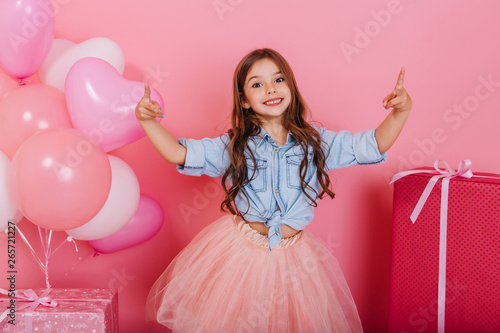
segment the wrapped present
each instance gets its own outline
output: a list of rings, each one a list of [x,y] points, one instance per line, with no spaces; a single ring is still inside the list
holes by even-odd
[[[118,332],[118,303],[116,290],[104,289],[91,289],[49,288],[41,289],[16,290],[15,312],[10,312],[9,307],[12,299],[6,295],[4,290],[0,297],[1,309],[8,309],[2,315],[3,319],[0,323],[0,332],[80,332],[105,333]],[[13,317],[15,325],[11,325]]]
[[[447,165],[445,170],[439,169],[439,159],[435,164],[435,170],[428,168],[400,173],[395,175],[392,240],[389,308],[389,332],[407,333],[416,332],[500,332],[500,175],[479,173],[471,174],[469,161],[462,161],[457,172]]]

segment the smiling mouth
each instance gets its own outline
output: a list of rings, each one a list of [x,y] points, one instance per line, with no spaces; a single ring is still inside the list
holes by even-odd
[[[276,98],[278,99],[274,99],[264,102],[265,105],[271,105],[271,106],[280,104],[283,100],[283,98]]]

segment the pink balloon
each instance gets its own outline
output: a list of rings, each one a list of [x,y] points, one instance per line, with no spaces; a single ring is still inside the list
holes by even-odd
[[[137,210],[140,198],[140,189],[139,182],[132,168],[126,162],[115,156],[107,155],[110,163],[112,176],[110,192],[104,205],[97,215],[83,225],[74,229],[66,230],[66,233],[74,239],[81,240],[89,240],[98,239],[110,236],[124,227],[134,215]]]
[[[98,252],[105,253],[111,253],[140,244],[150,239],[161,229],[164,218],[164,213],[160,204],[155,200],[147,195],[141,194],[138,208],[135,214],[127,224],[120,230],[114,234],[105,238],[89,241],[89,245]]]
[[[9,174],[9,180],[14,200],[18,208],[27,219],[41,227],[53,230],[65,230],[79,227],[94,217],[104,205],[111,187],[111,170],[108,158],[97,143],[93,139],[77,130],[70,128],[47,129],[37,133],[26,140],[17,151],[11,163]]]
[[[54,128],[71,128],[72,124],[67,109],[64,93],[58,89],[44,84],[37,84],[21,86],[16,88],[0,103],[0,148],[11,160],[17,150],[25,140],[35,133],[45,129]]]
[[[74,127],[93,137],[101,146],[107,152],[142,138],[146,135],[135,117],[135,107],[144,94],[144,83],[135,81],[129,81],[123,78],[116,69],[107,62],[101,59],[90,57],[79,60],[72,66],[67,75],[65,88],[68,110]],[[164,108],[163,100],[158,92],[151,88],[151,98],[156,101]]]
[[[25,78],[35,73],[45,58],[49,51],[54,38],[55,18],[55,12],[51,0],[12,0],[8,1],[0,1],[0,51],[0,65],[10,76],[18,78]]]
[[[33,84],[37,84],[41,83],[39,76],[37,72],[30,76],[26,78],[22,79],[15,78],[10,76],[0,67],[0,102],[13,90],[20,86]]]
[[[79,60],[86,57],[92,57],[99,58],[106,61],[114,67],[122,75],[125,65],[125,60],[123,52],[117,43],[107,38],[101,37],[95,37],[77,44],[71,41],[63,39],[54,39],[51,49],[38,71],[44,83],[48,84],[64,91],[65,87],[66,76],[74,63]]]
[[[7,96],[10,91],[18,87],[19,85],[19,80],[12,77],[7,74],[4,70],[0,68],[0,101],[1,101]]]
[[[5,230],[9,225],[8,221],[15,223],[19,222],[22,218],[22,216],[18,210],[12,197],[12,195],[9,185],[8,187],[10,161],[5,154],[0,151],[0,232]]]

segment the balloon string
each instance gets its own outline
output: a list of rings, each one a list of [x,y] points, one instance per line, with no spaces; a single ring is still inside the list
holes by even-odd
[[[61,244],[53,251],[52,251],[51,255],[54,255],[56,251],[60,250],[58,249],[60,248],[65,244],[66,240],[63,240]]]
[[[43,251],[46,255],[46,249],[44,241],[43,242],[42,229],[41,230],[40,226],[37,226],[40,239],[40,242],[42,246]]]
[[[84,256],[79,258],[79,262],[75,265],[61,277],[57,280],[55,284],[57,284],[60,280],[64,278],[73,271],[76,267],[82,263],[91,256],[94,257],[99,255],[99,253],[95,251],[91,251]]]
[[[76,243],[74,239],[70,236],[68,236],[67,239],[68,242],[73,242],[73,243],[75,247],[75,251],[78,252],[78,248]]]
[[[57,251],[67,242],[72,242],[74,243],[76,252],[78,252],[78,249],[76,243],[72,238],[72,237],[68,236],[70,237],[66,237],[68,238],[62,241],[62,242],[55,250],[51,252],[51,255],[54,255],[56,252]]]
[[[42,235],[42,228],[39,226],[37,226],[40,239],[40,242],[42,246],[45,257],[45,263],[43,263],[39,256],[38,256],[33,248],[30,243],[20,229],[19,226],[15,226],[18,232],[26,245],[27,245],[40,268],[44,274],[47,289],[51,287],[49,280],[49,269],[50,257],[58,250],[59,250],[66,241],[75,243],[75,248],[78,253],[78,249],[74,240],[70,237],[66,238],[53,252],[52,250],[53,230],[44,229],[44,235]],[[83,262],[92,253],[95,257],[97,252],[91,252],[84,257],[79,263]],[[76,267],[75,265],[71,271]],[[65,277],[69,272],[64,275]]]
[[[46,287],[49,288],[51,287],[49,280],[49,262],[51,255],[51,247],[52,241],[51,243],[52,237],[52,231],[51,229],[48,233],[48,238],[47,238],[46,239],[46,249],[47,249],[45,254],[46,260],[46,268],[45,273]],[[45,232],[46,236],[47,237],[47,230],[45,228]]]
[[[48,240],[47,243],[47,247],[46,256],[50,257],[51,255],[52,239],[53,230],[49,230]],[[47,229],[46,232],[47,234]]]
[[[43,271],[44,269],[44,265],[34,250],[31,245],[22,232],[19,226],[16,225],[16,227],[17,231],[23,240],[26,245],[27,245],[35,259],[36,259],[37,263]]]
[[[50,253],[49,255],[50,247],[52,230],[48,233],[47,229],[43,229],[44,231],[42,236],[42,228],[39,226],[37,226],[40,239],[40,242],[42,246],[45,258],[45,263],[42,270],[44,274],[45,278],[46,286],[48,288],[50,288],[49,278],[48,277],[48,273],[50,258]]]

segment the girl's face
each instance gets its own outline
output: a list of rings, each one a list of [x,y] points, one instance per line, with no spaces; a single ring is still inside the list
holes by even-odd
[[[291,101],[291,92],[283,74],[273,60],[268,58],[264,58],[254,63],[250,69],[247,75],[244,86],[244,95],[242,98],[242,106],[247,109],[251,107],[261,120],[269,121],[276,120],[281,120]]]

